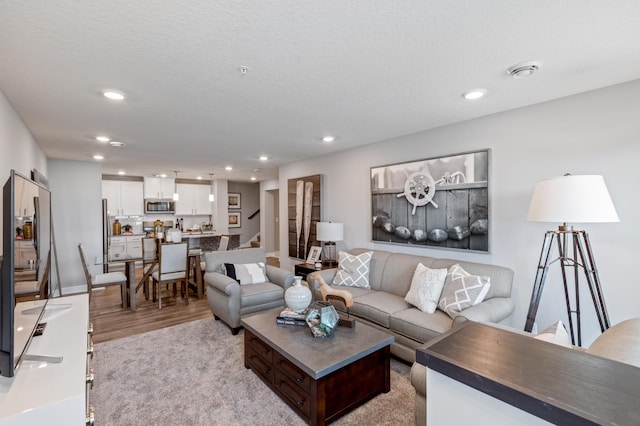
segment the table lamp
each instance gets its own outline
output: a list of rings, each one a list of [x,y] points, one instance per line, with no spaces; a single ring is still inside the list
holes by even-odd
[[[342,223],[324,222],[318,222],[316,225],[316,234],[317,240],[322,242],[322,254],[323,264],[330,266],[337,265],[337,260],[336,241],[341,241],[343,238],[343,232],[344,226]]]
[[[554,222],[560,224],[557,230],[547,231],[544,238],[529,309],[524,331],[532,331],[548,269],[554,263],[560,263],[569,325],[572,343],[581,346],[581,329],[579,283],[579,270],[583,270],[602,332],[611,327],[590,242],[586,232],[574,230],[570,223],[618,222],[619,219],[603,178],[598,175],[567,175],[539,181],[535,187],[527,216],[527,221],[540,222]],[[573,308],[569,290],[569,278],[573,277],[575,299]],[[557,245],[557,257],[554,257],[554,245]],[[577,328],[574,330],[574,315]]]

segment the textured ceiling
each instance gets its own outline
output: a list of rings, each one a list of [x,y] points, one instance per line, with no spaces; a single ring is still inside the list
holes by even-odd
[[[102,152],[105,174],[122,169],[135,176],[180,170],[180,177],[213,174],[242,181],[255,174],[260,180],[276,176],[276,167],[282,164],[640,78],[640,0],[437,1],[433,0],[292,1],[149,1],[58,1],[38,2],[7,0],[0,2],[0,88],[49,157],[91,161],[92,154]],[[529,79],[513,79],[505,73],[510,65],[532,59],[542,61],[541,71]],[[120,104],[105,100],[99,93],[108,87],[128,93],[128,99]],[[485,99],[465,102],[460,93],[478,86],[489,90]],[[124,150],[101,145],[93,139],[99,133],[128,144]],[[326,134],[336,135],[336,141],[328,145],[320,140]],[[272,158],[263,164],[256,157],[264,154]],[[231,173],[221,169],[228,164],[235,166]],[[241,65],[250,68],[245,76],[240,71]]]

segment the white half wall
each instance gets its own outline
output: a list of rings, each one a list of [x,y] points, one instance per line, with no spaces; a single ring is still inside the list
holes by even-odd
[[[362,247],[504,265],[516,271],[512,291],[517,308],[510,319],[512,327],[523,328],[525,322],[545,231],[556,229],[558,224],[528,223],[525,219],[535,181],[567,173],[603,175],[621,219],[621,223],[587,224],[579,227],[589,232],[612,325],[640,314],[640,288],[630,274],[640,254],[640,228],[636,222],[639,210],[637,165],[640,160],[640,79],[628,83],[497,114],[312,159],[281,166],[279,173],[280,187],[286,188],[287,179],[314,174],[323,174],[323,219],[345,223],[344,240],[337,245],[340,250]],[[491,148],[490,197],[490,254],[375,243],[371,241],[370,167],[410,161],[475,150]],[[552,273],[547,279],[536,321],[540,330],[560,319],[566,322],[564,295],[558,273]],[[582,293],[583,346],[587,346],[600,332],[590,297],[586,291]],[[281,265],[291,268],[297,261],[287,258],[287,226],[280,226]],[[287,224],[286,197],[280,197],[280,223]]]

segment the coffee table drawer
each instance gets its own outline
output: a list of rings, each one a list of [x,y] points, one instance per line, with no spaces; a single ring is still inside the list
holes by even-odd
[[[308,394],[311,390],[311,378],[303,372],[303,371],[286,359],[283,356],[276,352],[274,356],[276,369],[282,373],[304,392]]]
[[[247,355],[246,357],[250,367],[258,374],[264,378],[269,384],[273,383],[274,375],[274,370],[272,366],[271,362],[266,362],[264,358],[257,353],[255,351],[253,348],[248,348]]]
[[[311,398],[309,394],[301,390],[295,381],[292,380],[284,374],[277,368],[274,373],[275,378],[274,385],[275,390],[280,394],[282,398],[292,406],[301,411],[306,418],[309,418],[311,414]]]
[[[261,356],[266,364],[272,365],[273,359],[273,349],[266,344],[261,340],[249,332],[247,332],[246,339],[247,346],[253,350],[255,354]]]

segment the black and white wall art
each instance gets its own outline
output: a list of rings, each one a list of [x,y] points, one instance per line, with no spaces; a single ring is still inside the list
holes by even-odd
[[[371,167],[372,241],[377,242],[485,252],[489,252],[489,193],[490,149],[375,167]]]

